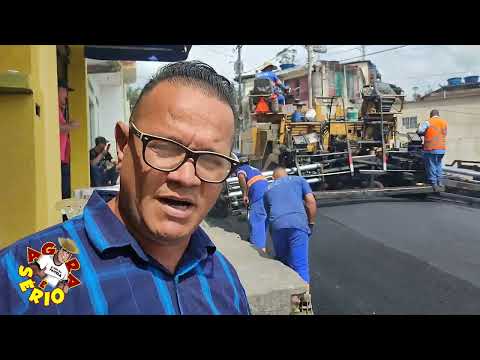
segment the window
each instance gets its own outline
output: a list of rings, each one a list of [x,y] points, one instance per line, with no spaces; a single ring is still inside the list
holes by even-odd
[[[417,116],[413,116],[415,117],[403,117],[402,120],[402,124],[404,128],[410,129],[414,129],[418,127],[417,118]]]

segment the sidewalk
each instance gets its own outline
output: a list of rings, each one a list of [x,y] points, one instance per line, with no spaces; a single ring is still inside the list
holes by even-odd
[[[306,285],[298,275],[291,269],[280,262],[260,253],[252,246],[248,242],[241,240],[239,235],[235,233],[226,231],[218,227],[212,227],[204,220],[200,226],[206,231],[218,248],[233,265],[237,271],[239,277],[246,291],[252,314],[257,315],[289,315],[291,310],[291,305],[290,301],[291,295],[306,292]]]

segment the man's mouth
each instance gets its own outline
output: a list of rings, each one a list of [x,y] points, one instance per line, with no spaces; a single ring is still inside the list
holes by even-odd
[[[164,204],[169,206],[175,209],[183,211],[190,209],[194,205],[192,201],[188,199],[177,198],[169,197],[161,197],[163,198],[159,198],[159,201]]]

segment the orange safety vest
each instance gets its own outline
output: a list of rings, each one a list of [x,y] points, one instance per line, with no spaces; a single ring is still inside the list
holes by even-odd
[[[433,117],[429,119],[429,126],[426,131],[424,137],[424,151],[439,150],[446,150],[447,123],[447,121],[439,117]]]
[[[253,177],[247,182],[247,187],[249,188],[255,183],[261,180],[265,180],[265,177],[262,175],[257,175]]]

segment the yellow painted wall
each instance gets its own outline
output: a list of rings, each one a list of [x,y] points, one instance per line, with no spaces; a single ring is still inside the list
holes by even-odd
[[[10,45],[0,47],[0,73],[9,70],[18,70],[30,75],[32,94],[0,94],[0,142],[2,146],[0,157],[0,167],[2,174],[0,181],[0,248],[34,232],[59,222],[61,217],[54,207],[56,201],[60,200],[60,167],[59,142],[56,60],[56,46],[46,46]],[[35,104],[40,107],[40,117],[35,114]]]
[[[56,53],[56,46],[52,45],[48,46],[32,46],[35,61],[31,63],[34,76],[38,82],[38,90],[34,94],[34,98],[36,103],[40,104],[40,121],[35,121],[34,134],[37,145],[35,154],[36,156],[36,178],[37,184],[36,199],[37,229],[42,229],[57,223],[61,221],[60,215],[55,208],[55,203],[61,199],[60,145],[59,141],[57,72]]]
[[[80,122],[80,127],[71,131],[70,135],[71,141],[71,187],[72,191],[79,188],[85,188],[90,186],[89,147],[89,123],[88,100],[88,95],[87,91],[88,87],[86,59],[84,57],[84,46],[75,45],[71,47],[70,62],[68,72],[69,86],[76,90],[69,93],[69,103],[70,119]]]

